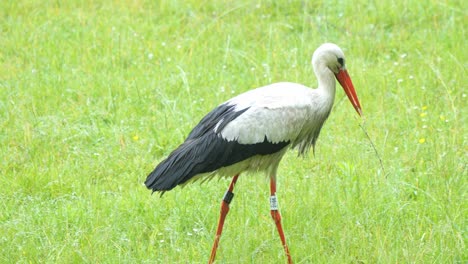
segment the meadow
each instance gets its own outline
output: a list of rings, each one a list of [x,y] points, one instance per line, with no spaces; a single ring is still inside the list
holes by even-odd
[[[285,157],[279,167],[278,192],[284,230],[295,263],[467,263],[467,162],[468,164],[467,101],[467,1],[402,1],[195,1],[163,0],[46,1],[20,0],[0,2],[0,211],[0,263],[204,263],[208,260],[216,228],[220,201],[230,181],[225,179],[175,188],[161,198],[146,189],[143,182],[154,166],[179,145],[202,117],[220,103],[244,91],[274,82],[291,81],[315,87],[316,81],[310,62],[313,51],[323,42],[333,42],[342,47],[347,57],[347,66],[363,108],[364,118],[358,117],[342,90],[338,87],[334,108],[320,135],[315,153],[300,159],[292,150]],[[239,178],[217,255],[217,263],[285,263],[286,259],[269,212],[269,179],[263,175],[247,175]],[[362,127],[366,129],[382,160],[382,165]]]

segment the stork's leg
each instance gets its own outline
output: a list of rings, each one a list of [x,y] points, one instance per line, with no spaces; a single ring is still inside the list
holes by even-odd
[[[278,232],[288,260],[288,263],[291,264],[292,262],[291,256],[287,245],[281,222],[281,216],[279,211],[277,199],[276,194],[276,178],[277,177],[273,176],[270,179],[270,188],[271,192],[270,201],[271,216],[275,222]]]
[[[219,242],[222,232],[225,218],[229,211],[229,204],[231,201],[234,195],[233,190],[239,174],[238,174],[233,177],[233,178],[228,190],[226,192],[221,203],[220,217],[219,219],[218,226],[210,258],[209,263],[210,264],[214,262],[215,257]]]

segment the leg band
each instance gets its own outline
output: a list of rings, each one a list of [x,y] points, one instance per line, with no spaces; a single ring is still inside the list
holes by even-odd
[[[228,190],[224,195],[223,200],[225,202],[229,205],[232,200],[234,196],[234,193]]]
[[[270,196],[270,210],[279,210],[278,205],[278,203],[276,195],[272,196]]]

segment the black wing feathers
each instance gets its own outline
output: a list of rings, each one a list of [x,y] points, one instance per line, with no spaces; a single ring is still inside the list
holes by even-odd
[[[218,122],[222,121],[218,127],[217,131],[221,131],[228,123],[236,118],[246,111],[248,108],[238,111],[234,111],[235,105],[228,105],[225,103],[214,109],[205,116],[194,128],[188,135],[187,140],[197,138],[205,134],[209,131],[214,129]]]
[[[213,110],[206,116],[201,121],[191,132],[184,143],[182,144],[155,168],[153,172],[149,174],[145,182],[146,186],[154,191],[166,191],[186,182],[198,174],[211,172],[223,167],[229,166],[256,155],[268,155],[279,151],[288,145],[289,142],[270,143],[266,137],[263,142],[252,144],[240,144],[235,141],[228,141],[213,131],[218,124],[217,131],[221,131],[226,125],[247,110],[235,111],[234,106],[230,106],[223,104]]]

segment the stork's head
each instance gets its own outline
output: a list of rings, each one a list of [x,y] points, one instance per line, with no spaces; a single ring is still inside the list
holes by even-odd
[[[317,76],[319,76],[322,74],[321,70],[329,70],[333,72],[336,78],[340,84],[343,88],[347,96],[355,109],[359,115],[362,115],[362,111],[357,95],[355,91],[354,86],[348,73],[346,69],[345,62],[345,57],[343,52],[336,44],[330,43],[326,43],[318,47],[314,53],[312,59],[312,63]]]

